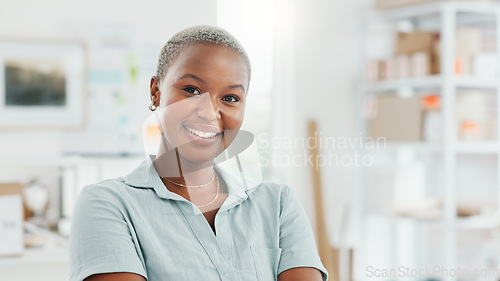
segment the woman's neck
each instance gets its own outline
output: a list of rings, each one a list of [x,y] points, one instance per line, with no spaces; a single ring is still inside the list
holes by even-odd
[[[208,183],[213,178],[214,174],[213,161],[197,162],[191,161],[180,156],[176,148],[170,148],[160,145],[154,164],[156,170],[159,176],[170,179],[178,183],[179,183],[191,186],[198,185],[202,185]]]

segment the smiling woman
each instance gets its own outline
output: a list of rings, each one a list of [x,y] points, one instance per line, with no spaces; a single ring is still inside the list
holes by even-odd
[[[151,98],[154,105],[159,104],[160,114],[160,120],[166,140],[165,144],[170,145],[167,150],[177,147],[179,151],[179,156],[185,160],[193,160],[197,158],[196,162],[202,163],[210,161],[222,152],[233,140],[242,124],[245,110],[246,91],[249,81],[249,71],[242,56],[232,48],[215,45],[199,44],[185,47],[178,55],[168,69],[163,78],[151,78]],[[187,166],[191,167],[193,163]]]
[[[166,281],[173,280],[284,281],[305,280],[312,281],[327,280],[327,274],[318,256],[313,234],[302,206],[288,186],[271,183],[250,183],[240,174],[236,175],[215,164],[215,158],[234,142],[243,121],[251,70],[247,55],[236,39],[224,30],[211,26],[195,26],[182,31],[172,37],[164,47],[160,55],[157,72],[150,82],[150,110],[155,112],[161,127],[161,140],[157,155],[151,155],[137,168],[123,178],[105,181],[85,188],[80,194],[74,213],[70,245],[71,281],[92,280],[153,280]]]

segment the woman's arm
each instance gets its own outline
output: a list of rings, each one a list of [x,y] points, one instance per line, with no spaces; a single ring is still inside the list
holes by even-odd
[[[301,281],[305,280],[322,281],[327,281],[327,274],[326,270],[322,264],[319,256],[314,238],[314,234],[305,212],[297,196],[293,193],[289,187],[284,187],[281,199],[280,228],[279,246],[282,250],[278,270],[278,281]]]
[[[137,274],[131,273],[127,273],[123,272],[125,273],[112,273],[96,274],[89,277],[84,280],[85,281],[146,281],[146,279],[142,276]]]
[[[134,241],[129,223],[125,217],[125,206],[122,205],[121,200],[112,187],[113,182],[87,187],[80,192],[73,214],[69,247],[70,271],[70,281],[91,280],[108,280],[145,281],[145,279],[129,279],[128,274],[134,274],[147,277],[147,273],[138,248]],[[114,275],[106,277],[109,273]],[[123,275],[126,279],[119,278]],[[95,278],[106,278],[104,279],[93,279]]]
[[[323,281],[321,272],[318,269],[310,267],[298,267],[296,268],[292,268],[282,272],[278,277],[278,281]]]

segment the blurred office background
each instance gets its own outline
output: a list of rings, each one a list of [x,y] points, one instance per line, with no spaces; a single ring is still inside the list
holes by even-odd
[[[142,161],[154,145],[155,127],[149,109],[149,81],[155,70],[158,53],[167,39],[182,28],[198,24],[218,25],[232,32],[247,49],[254,69],[243,128],[255,136],[253,160],[263,179],[288,183],[299,196],[315,231],[321,255],[331,274],[330,280],[499,280],[500,220],[498,205],[500,201],[499,128],[499,90],[500,3],[495,1],[369,0],[336,1],[260,0],[118,1],[0,0],[0,216],[0,280],[68,280],[67,240],[73,206],[79,191],[86,185],[126,174]]]

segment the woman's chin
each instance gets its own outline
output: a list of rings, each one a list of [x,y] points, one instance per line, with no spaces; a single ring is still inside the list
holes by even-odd
[[[214,147],[209,149],[206,147],[202,149],[201,148],[193,147],[190,145],[184,145],[186,146],[179,147],[178,151],[181,158],[193,163],[212,163],[215,158],[222,153],[226,149],[223,147]]]

